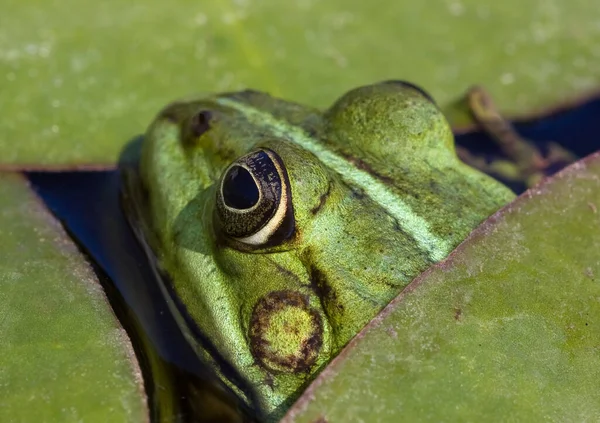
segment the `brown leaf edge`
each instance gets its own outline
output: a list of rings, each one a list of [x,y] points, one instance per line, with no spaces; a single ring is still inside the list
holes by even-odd
[[[555,180],[574,175],[587,168],[588,163],[600,161],[600,150],[574,163],[555,174],[542,180],[539,184],[529,189],[487,219],[469,234],[469,236],[442,261],[432,266],[418,276],[374,318],[361,330],[327,366],[308,387],[301,396],[281,419],[280,423],[293,423],[297,416],[301,415],[315,398],[315,391],[328,379],[335,374],[339,363],[347,359],[348,355],[368,332],[382,325],[387,317],[405,297],[413,291],[425,281],[429,275],[439,269],[445,270],[453,266],[457,255],[460,255],[467,245],[479,238],[485,237],[506,214],[519,210],[522,204],[535,197],[542,195],[551,190]],[[600,205],[589,205],[593,208],[600,207]]]

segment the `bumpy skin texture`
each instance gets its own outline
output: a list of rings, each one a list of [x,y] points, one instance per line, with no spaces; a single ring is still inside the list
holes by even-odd
[[[216,352],[236,369],[247,393],[237,390],[265,416],[276,419],[313,377],[347,342],[419,273],[443,258],[483,220],[513,198],[513,193],[497,182],[460,162],[455,155],[453,136],[439,109],[419,91],[400,83],[388,82],[357,88],[343,96],[325,113],[252,91],[216,95],[193,101],[175,103],[163,110],[146,133],[140,167],[144,204],[139,219],[146,239],[185,310],[174,310],[189,315]],[[247,246],[226,236],[221,228],[215,204],[221,176],[229,164],[260,146],[278,154],[288,179],[294,225],[292,235],[265,246]],[[203,343],[181,322],[200,355],[207,354]]]

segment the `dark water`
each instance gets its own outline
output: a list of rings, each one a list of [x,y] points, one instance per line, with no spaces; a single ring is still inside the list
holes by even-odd
[[[544,153],[548,152],[547,145],[551,142],[556,143],[573,153],[580,158],[584,157],[600,149],[600,119],[600,98],[591,100],[571,109],[555,113],[542,118],[519,122],[513,122],[514,127],[521,136],[527,139],[535,145]],[[467,148],[470,152],[487,157],[490,161],[495,158],[503,156],[497,145],[491,141],[487,135],[479,131],[474,131],[456,136],[456,144]],[[524,183],[512,182],[498,178],[517,193],[521,193],[527,188]],[[562,167],[553,167],[551,173],[558,171]]]
[[[600,149],[600,98],[591,100],[569,110],[559,112],[543,118],[520,122],[515,122],[514,125],[520,135],[532,141],[540,147],[551,141],[558,143],[580,157],[586,156]],[[495,147],[482,132],[472,132],[457,136],[456,140],[457,144],[462,145],[474,151],[491,152],[498,151]]]
[[[153,408],[152,419],[157,422],[161,417],[161,409],[173,408],[173,421],[233,421],[229,413],[240,413],[247,417],[248,410],[244,409],[199,360],[183,338],[162,297],[144,254],[123,216],[119,203],[119,172],[73,172],[55,173],[33,172],[27,174],[33,187],[55,215],[59,218],[80,247],[93,261],[120,319],[132,338],[140,361]],[[586,103],[573,109],[532,121],[515,123],[519,133],[543,148],[550,141],[556,142],[581,157],[600,149],[600,98]],[[472,132],[457,136],[457,143],[472,151],[492,157],[501,154],[484,133]],[[525,187],[512,184],[514,191],[522,191]],[[167,390],[156,389],[158,385],[171,387]]]

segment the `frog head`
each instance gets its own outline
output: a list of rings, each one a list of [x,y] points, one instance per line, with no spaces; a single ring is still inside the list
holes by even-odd
[[[315,375],[347,342],[417,275],[443,258],[483,220],[513,198],[513,193],[495,180],[463,164],[455,155],[453,135],[445,118],[428,94],[413,85],[398,80],[356,88],[342,96],[325,112],[252,91],[219,94],[171,104],[161,112],[146,132],[139,168],[139,181],[127,189],[135,224],[156,259],[164,280],[163,290],[189,342],[207,359],[238,394],[266,415],[277,418]],[[229,363],[236,376],[224,376],[222,362]]]

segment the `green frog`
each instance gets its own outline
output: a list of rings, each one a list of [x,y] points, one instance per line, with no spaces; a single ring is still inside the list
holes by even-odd
[[[513,192],[499,182],[458,160],[450,127],[432,98],[417,86],[403,81],[387,81],[350,90],[324,111],[276,98],[253,90],[219,94],[174,103],[160,112],[145,134],[138,171],[125,173],[125,205],[137,231],[152,256],[163,279],[163,290],[187,340],[233,390],[265,420],[278,419],[324,366],[418,274],[446,257],[479,223],[514,198]]]

